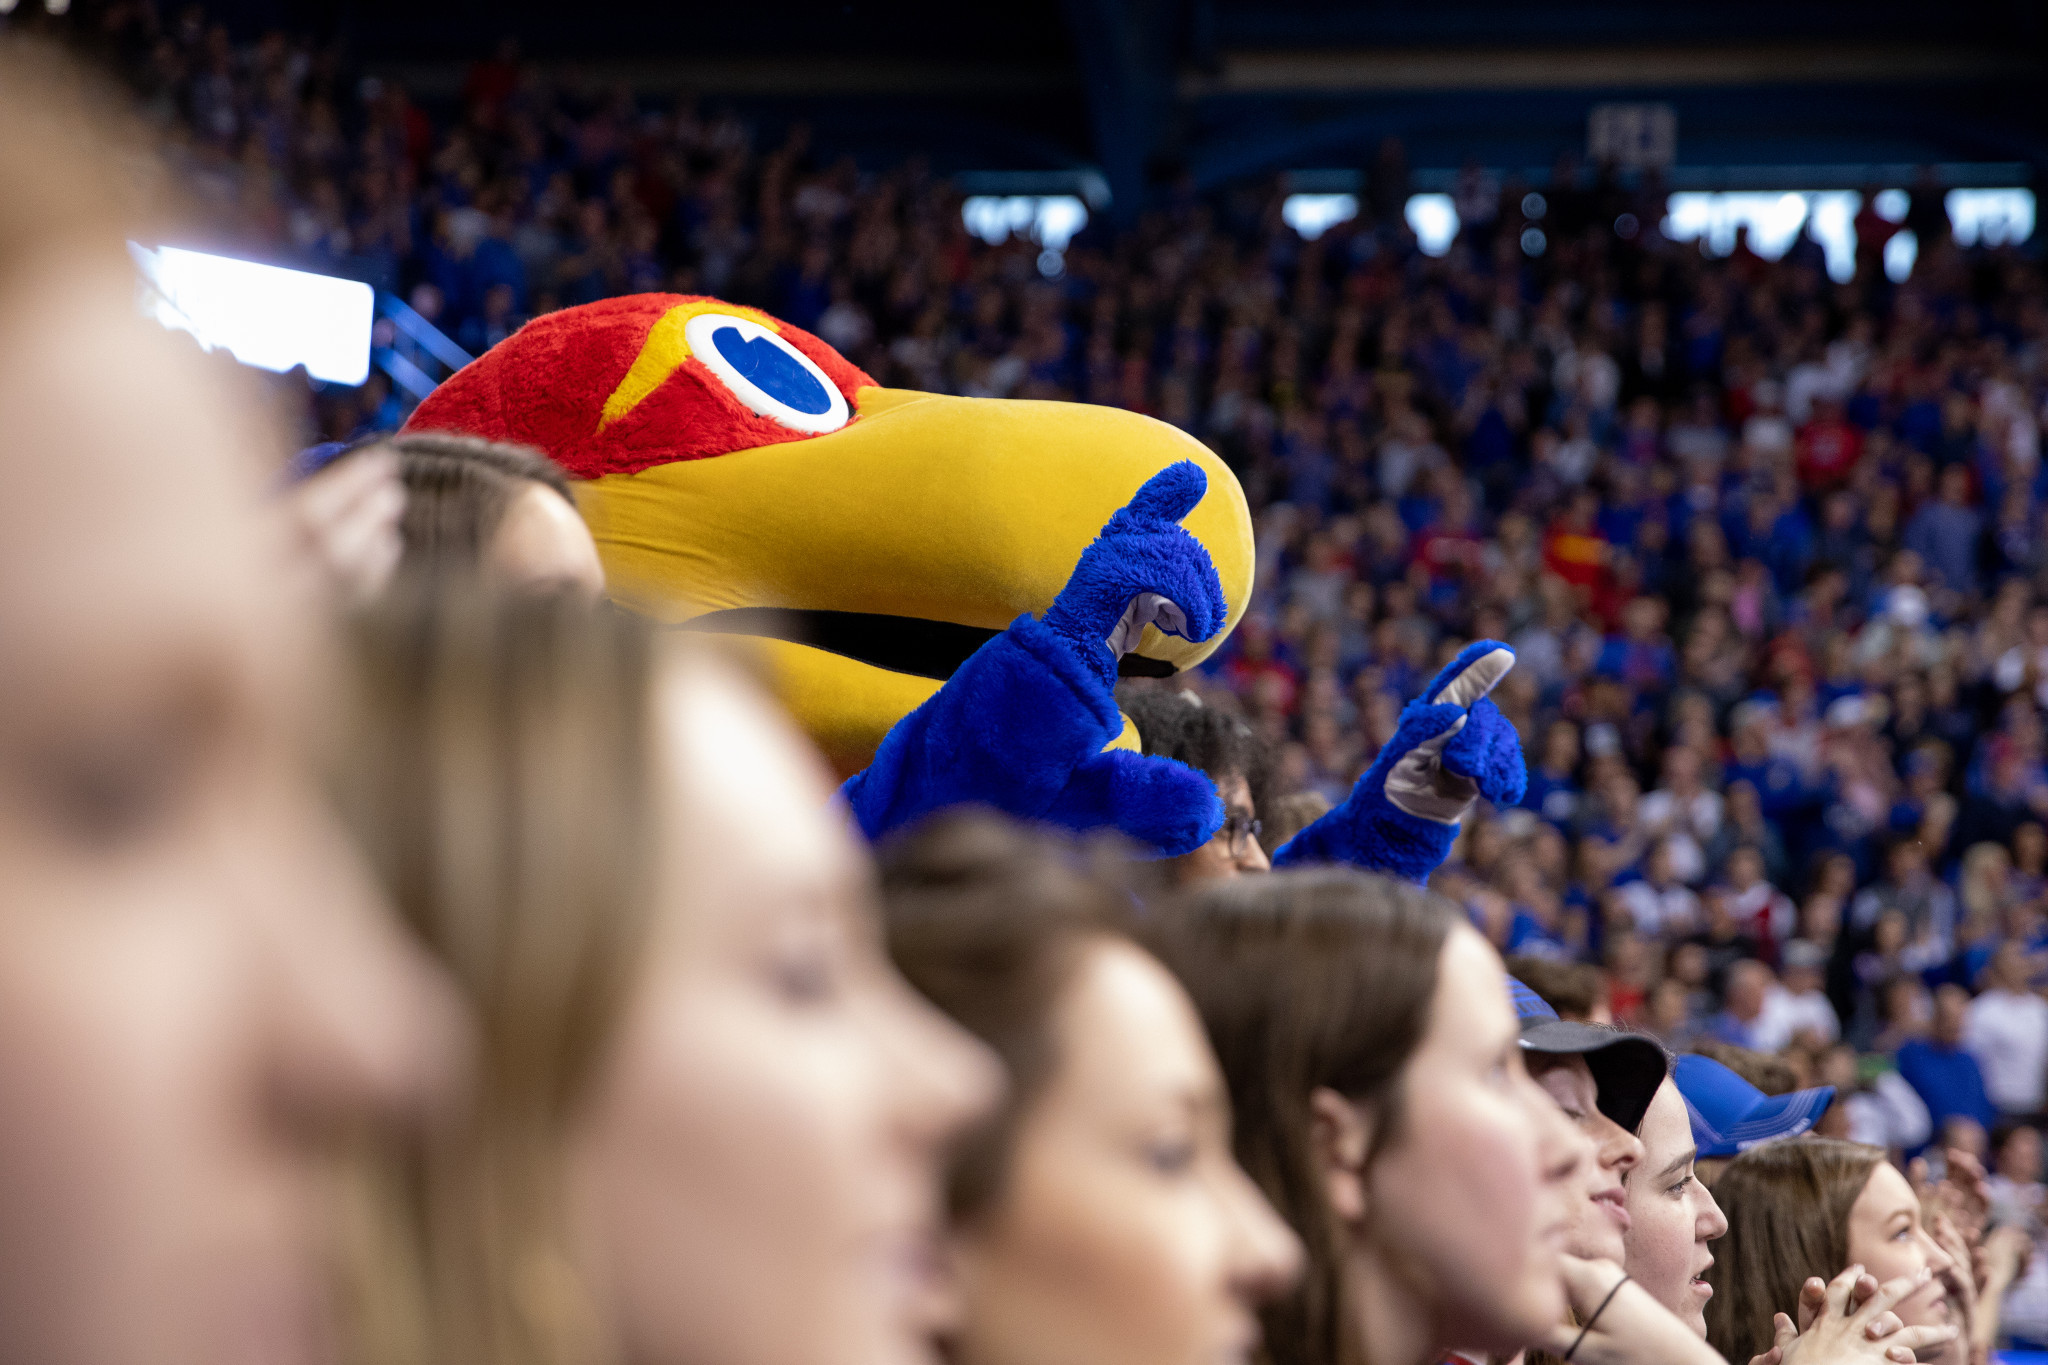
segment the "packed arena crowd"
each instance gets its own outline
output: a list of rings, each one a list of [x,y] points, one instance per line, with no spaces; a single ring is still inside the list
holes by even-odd
[[[0,882],[0,1263],[0,1359],[900,1365],[937,1355],[960,1365],[1436,1365],[1452,1357],[1604,1365],[1983,1365],[1996,1348],[2048,1344],[2048,613],[2048,289],[2030,245],[1963,249],[1922,185],[1911,276],[1888,280],[1874,211],[1844,283],[1805,238],[1777,261],[1666,240],[1655,194],[1568,161],[1541,187],[1468,172],[1448,253],[1418,247],[1398,143],[1366,166],[1358,216],[1306,241],[1282,219],[1285,186],[1173,187],[1126,226],[1101,213],[1061,251],[969,234],[956,188],[924,167],[820,159],[803,124],[767,129],[698,101],[564,87],[506,44],[435,102],[286,34],[238,44],[204,14],[123,0],[83,12],[68,37],[122,88],[103,108],[82,68],[0,35],[0,451],[12,490],[0,515]],[[835,812],[818,758],[745,670],[601,604],[609,570],[550,451],[401,427],[412,410],[381,373],[359,391],[256,379],[136,319],[124,241],[160,225],[167,201],[191,241],[375,284],[480,356],[533,320],[626,294],[710,295],[794,324],[888,389],[1114,406],[1171,424],[1221,457],[1250,507],[1255,566],[1241,621],[1215,654],[1177,677],[1100,677],[1146,754],[1195,768],[1220,822],[1166,859],[977,812],[912,821],[906,787],[942,759],[886,748]],[[1177,497],[1155,479],[1104,530],[1087,557]],[[1149,582],[1110,605],[1116,662]],[[1041,614],[1050,639],[1074,632],[1067,592]]]

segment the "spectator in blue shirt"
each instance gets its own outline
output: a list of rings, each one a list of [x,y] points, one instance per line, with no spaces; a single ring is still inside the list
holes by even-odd
[[[1557,826],[1569,825],[1577,813],[1582,795],[1575,776],[1580,756],[1579,727],[1571,720],[1561,718],[1552,722],[1545,732],[1540,757],[1529,769],[1526,790],[1521,804]]]
[[[1724,771],[1727,783],[1746,782],[1756,790],[1764,816],[1771,821],[1783,820],[1803,811],[1813,800],[1802,772],[1794,762],[1770,751],[1765,723],[1774,710],[1771,703],[1751,702],[1737,709],[1732,736],[1733,759]]]
[[[1978,543],[1983,524],[1981,515],[1971,504],[1971,478],[1967,464],[1957,463],[1945,467],[1940,477],[1938,499],[1919,508],[1906,527],[1904,542],[1950,590],[1969,598],[1978,590]]]
[[[1656,597],[1640,596],[1630,599],[1622,613],[1623,632],[1607,637],[1595,666],[1600,675],[1618,679],[1638,693],[1661,694],[1668,689],[1675,675],[1676,653],[1664,631],[1666,605]]]
[[[1960,1046],[1969,997],[1965,989],[1952,984],[1942,986],[1936,993],[1930,1036],[1906,1042],[1897,1053],[1898,1070],[1928,1107],[1937,1133],[1951,1118],[1960,1117],[1974,1121],[1988,1131],[1998,1114],[1988,1097],[1978,1062]]]

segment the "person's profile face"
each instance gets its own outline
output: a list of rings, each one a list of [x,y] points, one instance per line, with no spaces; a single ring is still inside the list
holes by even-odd
[[[46,1362],[288,1365],[334,1358],[325,1175],[333,1143],[380,1112],[415,1117],[455,1081],[457,1025],[453,997],[390,923],[319,794],[302,752],[302,723],[321,708],[311,638],[279,595],[282,575],[260,532],[258,470],[266,438],[214,359],[135,317],[132,277],[55,263],[0,302],[0,459],[10,491],[0,505],[0,1055],[0,1312],[10,1355]]]
[[[1238,773],[1228,773],[1214,780],[1225,811],[1225,823],[1205,845],[1174,860],[1174,879],[1183,884],[1231,878],[1270,870],[1270,863],[1254,827],[1259,818],[1246,777]]]
[[[1696,1149],[1684,1100],[1673,1080],[1666,1079],[1654,1096],[1639,1131],[1645,1156],[1627,1185],[1630,1226],[1624,1236],[1624,1269],[1649,1293],[1702,1337],[1706,1336],[1705,1306],[1713,1291],[1704,1278],[1714,1260],[1708,1244],[1727,1232],[1727,1220],[1695,1171]]]
[[[581,1266],[598,1314],[626,1359],[699,1365],[910,1365],[924,1360],[953,1300],[941,1278],[940,1162],[947,1145],[994,1102],[1000,1077],[988,1052],[922,1002],[894,972],[880,946],[867,862],[818,759],[764,700],[709,663],[669,662],[658,690],[659,754],[665,767],[664,860],[648,947],[569,1149],[569,1205]]]
[[[1594,1144],[1596,1159],[1581,1164],[1574,1180],[1579,1195],[1564,1250],[1578,1257],[1622,1260],[1623,1239],[1630,1223],[1626,1181],[1642,1159],[1642,1142],[1599,1111],[1597,1085],[1585,1059],[1578,1055],[1530,1054],[1527,1059],[1532,1076],[1567,1119]]]
[[[1180,987],[1156,961],[1125,941],[1103,938],[1088,948],[1054,1010],[1055,1071],[1022,1119],[996,1205],[956,1234],[956,1258],[967,1315],[953,1345],[960,1365],[1041,1361],[1049,1365],[1224,1365],[1252,1360],[1260,1343],[1257,1308],[1291,1286],[1302,1262],[1299,1243],[1234,1160],[1226,1091],[1198,1018]]]
[[[1474,930],[1460,924],[1445,941],[1424,1039],[1402,1072],[1400,1123],[1367,1173],[1365,1236],[1377,1253],[1401,1264],[1403,1279],[1424,1302],[1418,1305],[1447,1336],[1441,1346],[1507,1354],[1519,1350],[1564,1316],[1565,1306],[1558,1259],[1582,1195],[1573,1177],[1581,1163],[1592,1159],[1591,1143],[1566,1120],[1555,1102],[1530,1079],[1523,1062],[1504,972],[1494,951]]]
[[[1954,1265],[1924,1221],[1919,1200],[1906,1178],[1889,1162],[1878,1163],[1851,1208],[1848,1221],[1848,1255],[1851,1264],[1861,1263],[1881,1283],[1931,1267],[1935,1273],[1926,1285],[1893,1306],[1904,1325],[1941,1325],[1950,1321],[1950,1308],[1942,1275]]]
[[[2014,1129],[1996,1155],[1998,1173],[2008,1179],[2022,1183],[2035,1183],[2041,1179],[2042,1142],[2039,1131],[2030,1125]]]

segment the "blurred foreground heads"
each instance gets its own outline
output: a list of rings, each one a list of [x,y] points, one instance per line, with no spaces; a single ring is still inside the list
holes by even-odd
[[[560,468],[534,448],[445,433],[399,434],[347,449],[324,445],[300,453],[284,506],[305,552],[303,558],[323,577],[331,599],[347,607],[374,602],[395,580],[484,581],[500,591],[602,597],[606,582],[593,537],[577,511],[570,482]]]
[[[446,590],[427,597],[400,591],[368,633],[364,702],[379,728],[358,753],[354,807],[365,842],[407,917],[456,976],[478,1019],[483,1045],[476,1109],[466,1124],[391,1164],[385,1245],[366,1259],[395,1282],[365,1292],[367,1354],[380,1361],[685,1362],[694,1365],[910,1365],[926,1359],[949,1300],[935,1272],[943,1223],[937,1180],[944,1148],[994,1102],[999,1076],[990,1056],[904,986],[882,954],[864,848],[834,809],[824,767],[765,700],[714,660],[661,647],[644,623],[567,598],[493,601]],[[404,1311],[413,1266],[424,1278],[429,1312],[411,1321]]]
[[[271,437],[218,363],[139,317],[122,235],[133,225],[125,186],[148,177],[146,162],[86,94],[81,76],[34,49],[0,43],[0,432],[0,908],[0,1360],[111,1365],[272,1365],[334,1358],[329,1166],[344,1137],[379,1120],[410,1121],[457,1088],[458,1014],[441,981],[388,919],[316,789],[304,750],[310,723],[328,710],[315,666],[318,641],[280,595],[281,549],[259,516],[259,475]]]

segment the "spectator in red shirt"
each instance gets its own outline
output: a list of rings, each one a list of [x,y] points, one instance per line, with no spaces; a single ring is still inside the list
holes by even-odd
[[[1797,474],[1802,487],[1811,494],[1839,488],[1847,482],[1862,454],[1862,433],[1845,419],[1841,402],[1833,397],[1816,398],[1812,419],[1796,433],[1795,446]]]
[[[1276,678],[1281,690],[1273,698],[1282,714],[1292,714],[1298,686],[1298,676],[1293,668],[1276,656],[1274,632],[1270,621],[1262,615],[1248,614],[1233,635],[1232,643],[1236,646],[1235,656],[1225,667],[1225,674],[1233,688],[1243,695],[1249,695],[1257,682],[1268,676]]]
[[[1436,519],[1417,533],[1411,544],[1409,561],[1423,565],[1436,585],[1473,582],[1484,572],[1485,543],[1476,528],[1471,494],[1461,477],[1442,479],[1442,508]]]
[[[1590,599],[1600,597],[1611,576],[1612,546],[1597,526],[1599,498],[1593,490],[1581,488],[1573,493],[1562,514],[1554,521],[1546,534],[1543,554],[1545,567]]]

